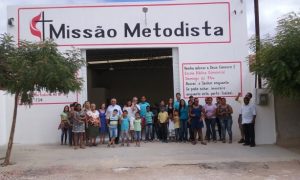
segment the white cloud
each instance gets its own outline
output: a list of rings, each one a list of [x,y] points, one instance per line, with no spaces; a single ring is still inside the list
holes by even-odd
[[[260,18],[260,23],[261,37],[263,37],[267,34],[274,34],[274,31],[276,27],[277,20],[285,14],[293,11],[295,12],[299,12],[300,10],[300,5],[299,0],[259,0]],[[255,34],[255,28],[254,26],[255,24],[254,17],[254,0],[246,0],[247,10],[247,17],[248,31],[249,37]]]

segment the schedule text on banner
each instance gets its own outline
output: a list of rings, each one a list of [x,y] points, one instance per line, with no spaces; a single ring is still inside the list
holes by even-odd
[[[230,62],[214,62],[192,63],[182,63],[183,89],[183,94],[186,99],[190,96],[198,97],[202,98],[211,96],[214,97],[232,97],[236,96],[240,92],[242,92],[242,65],[240,61],[234,61]]]

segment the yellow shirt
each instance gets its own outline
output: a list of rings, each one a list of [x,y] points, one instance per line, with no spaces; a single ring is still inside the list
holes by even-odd
[[[179,116],[174,116],[175,129],[178,128],[180,128],[180,121]]]
[[[168,119],[168,114],[165,110],[165,112],[159,112],[158,117],[159,122],[162,123],[166,123]]]

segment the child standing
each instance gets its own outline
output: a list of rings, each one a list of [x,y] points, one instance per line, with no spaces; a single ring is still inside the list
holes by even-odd
[[[61,122],[59,126],[59,127],[62,131],[61,138],[61,145],[63,145],[63,139],[65,139],[64,144],[66,145],[67,138],[67,134],[70,122],[69,124],[68,114],[69,112],[69,107],[67,104],[64,108],[64,109],[60,116],[61,116]]]
[[[134,127],[134,122],[135,118],[134,117],[130,117],[130,126],[129,131],[130,133],[131,143],[133,143],[135,138],[134,139],[135,134]]]
[[[146,109],[145,119],[146,121],[146,142],[148,141],[152,141],[152,137],[153,123],[153,116],[154,116],[152,112],[150,110],[150,106],[147,106]]]
[[[123,113],[121,120],[121,134],[122,142],[121,146],[124,146],[125,137],[126,139],[127,146],[129,146],[129,127],[130,121],[128,115],[128,111],[126,110],[124,110]]]
[[[141,131],[142,127],[141,126],[142,121],[139,113],[137,112],[135,115],[134,126],[135,136],[136,142],[136,146],[140,147]]]
[[[178,142],[180,137],[180,123],[179,112],[176,108],[174,111],[174,116],[173,114],[174,118],[173,116],[175,131],[175,138],[176,142]]]
[[[161,107],[160,111],[158,115],[159,124],[162,143],[163,142],[167,143],[168,142],[167,140],[168,126],[167,128],[168,118],[168,112],[167,114],[166,109],[165,107]]]
[[[169,135],[169,139],[171,142],[175,140],[175,126],[173,117],[172,113],[169,113],[169,120],[168,129]]]
[[[119,121],[118,110],[116,109],[114,109],[112,114],[109,118],[107,124],[109,124],[109,129],[111,140],[108,144],[108,148],[109,147],[112,145],[114,148],[115,146],[115,138],[117,137],[118,133],[118,125]]]

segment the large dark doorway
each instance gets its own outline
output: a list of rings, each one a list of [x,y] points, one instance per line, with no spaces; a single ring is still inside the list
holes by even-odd
[[[88,96],[89,100],[98,104],[106,102],[112,97],[117,97],[119,104],[123,104],[134,96],[140,97],[144,94],[150,103],[156,103],[163,99],[168,99],[169,97],[173,97],[173,78],[172,55],[172,48],[140,48],[136,49],[107,49],[87,50],[87,74]]]

